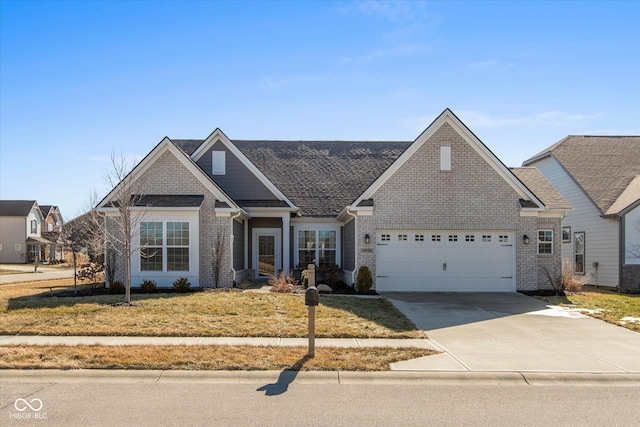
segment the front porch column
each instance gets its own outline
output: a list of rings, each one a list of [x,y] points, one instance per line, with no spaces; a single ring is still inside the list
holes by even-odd
[[[290,214],[286,213],[288,214],[282,216],[282,255],[283,271],[287,274],[290,270]]]

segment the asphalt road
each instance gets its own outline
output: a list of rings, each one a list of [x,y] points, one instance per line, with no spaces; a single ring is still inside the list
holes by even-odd
[[[380,426],[474,425],[509,426],[589,426],[593,425],[630,426],[640,420],[640,385],[637,381],[626,384],[611,382],[562,382],[546,381],[530,384],[518,377],[452,378],[446,380],[376,376],[336,381],[321,375],[297,375],[293,372],[242,374],[236,379],[218,380],[175,377],[153,382],[132,372],[130,377],[91,376],[86,378],[21,378],[5,375],[0,384],[0,425],[110,426],[117,425],[141,426]]]

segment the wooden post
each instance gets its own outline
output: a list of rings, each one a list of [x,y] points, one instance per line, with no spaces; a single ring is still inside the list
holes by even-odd
[[[311,359],[315,357],[315,306],[308,306],[309,316],[309,332],[308,355]]]

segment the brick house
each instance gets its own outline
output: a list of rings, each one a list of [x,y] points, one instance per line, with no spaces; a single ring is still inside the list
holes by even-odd
[[[640,136],[595,136],[573,135],[565,138],[524,162],[525,166],[533,166],[539,169],[545,176],[571,204],[575,209],[563,219],[562,251],[565,262],[577,275],[586,275],[590,284],[608,287],[618,287],[631,291],[640,291]]]
[[[178,277],[186,277],[196,286],[213,287],[216,270],[220,271],[218,286],[230,286],[249,277],[263,278],[310,263],[318,265],[338,264],[342,269],[344,282],[353,285],[359,266],[369,266],[377,291],[499,291],[534,290],[550,287],[544,269],[556,277],[561,271],[561,218],[572,207],[535,168],[507,168],[448,108],[414,141],[232,141],[218,129],[203,140],[172,140],[166,137],[130,172],[126,182],[135,184],[136,210],[141,215],[134,228],[133,246],[140,248],[131,259],[132,287],[149,278],[157,281],[160,286],[169,286]],[[113,230],[114,198],[123,181],[99,203],[98,210],[106,214],[107,229]],[[119,262],[115,278],[122,279],[124,272]]]

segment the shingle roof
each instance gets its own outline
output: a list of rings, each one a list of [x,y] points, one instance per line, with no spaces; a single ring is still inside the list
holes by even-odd
[[[24,217],[28,216],[31,210],[36,202],[35,200],[0,200],[0,216],[13,216]]]
[[[526,165],[547,154],[552,154],[572,176],[603,213],[607,212],[614,203],[640,173],[640,136],[569,136],[523,163]]]
[[[199,207],[202,203],[204,199],[204,195],[155,195],[151,194],[149,195],[144,195],[140,196],[132,195],[132,201],[135,201],[135,206],[144,207]],[[115,207],[120,204],[116,201],[115,201],[108,204],[108,206]]]
[[[569,202],[565,199],[536,167],[523,167],[519,168],[511,168],[511,170],[516,176],[547,208],[554,209],[564,209],[568,210],[573,208],[572,207]],[[538,207],[536,206],[525,206],[528,207]]]
[[[242,140],[233,142],[262,172],[277,187],[300,209],[305,216],[326,217],[334,217],[350,204],[391,165],[412,142],[325,141],[252,141]]]
[[[410,141],[270,141],[247,140],[234,140],[233,142],[252,163],[290,200],[301,209],[304,216],[334,217],[353,201],[390,166],[411,143]],[[187,154],[191,155],[203,141],[190,139],[171,139],[175,144]],[[242,207],[262,207],[262,203],[257,205],[252,201],[235,201]],[[272,202],[267,207],[276,206]],[[279,202],[277,206],[286,206]]]

